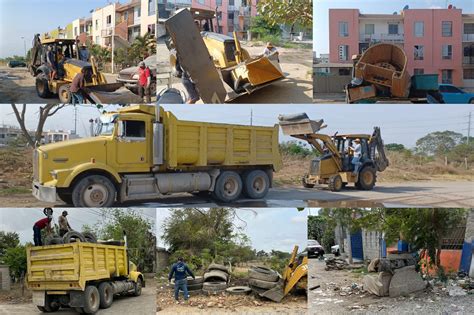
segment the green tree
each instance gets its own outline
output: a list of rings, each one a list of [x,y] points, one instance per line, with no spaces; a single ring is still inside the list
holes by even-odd
[[[466,157],[468,163],[474,163],[474,141],[467,143],[462,143],[455,146],[451,151],[447,153],[448,160],[460,163],[464,163]]]
[[[391,143],[385,145],[385,149],[388,151],[403,152],[406,150],[405,146],[403,144]]]
[[[430,155],[442,156],[446,154],[450,151],[457,145],[462,141],[463,135],[455,132],[446,130],[447,131],[438,131],[430,133],[416,141],[416,151],[421,154]]]
[[[291,155],[303,157],[312,156],[318,156],[317,152],[311,149],[306,148],[304,142],[288,141],[286,142],[280,143],[280,151],[281,153]]]
[[[270,25],[285,24],[292,25],[292,29],[297,24],[307,27],[312,27],[312,22],[313,18],[312,14],[313,10],[313,5],[312,0],[262,0],[257,5],[258,12]]]
[[[20,279],[26,272],[27,268],[26,247],[22,245],[18,245],[20,246],[9,248],[7,249],[3,259],[4,263],[9,266],[10,271],[11,275],[15,277],[16,279]]]
[[[0,260],[1,262],[2,258],[6,253],[9,248],[13,248],[19,245],[19,234],[16,232],[8,232],[0,231]]]
[[[316,240],[322,245],[326,252],[330,252],[331,246],[335,245],[335,227],[336,225],[334,221],[329,221],[327,217],[323,216],[308,216],[308,238]]]
[[[273,25],[268,23],[266,19],[265,19],[261,16],[257,16],[253,18],[252,19],[250,25],[250,32],[253,34],[257,35],[257,38],[261,38],[269,35],[273,35],[280,36],[281,34],[281,30],[278,25],[274,24]]]

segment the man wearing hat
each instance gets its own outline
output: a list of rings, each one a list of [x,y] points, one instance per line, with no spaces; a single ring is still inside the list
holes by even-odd
[[[269,58],[272,57],[276,57],[276,58],[279,63],[279,51],[278,53],[276,46],[275,48],[271,42],[268,42],[265,49],[263,54],[264,56]]]
[[[353,154],[353,157],[351,162],[354,166],[354,169],[353,174],[357,175],[360,165],[361,151],[361,147],[360,140],[361,139],[357,138],[353,141],[354,143],[350,148]]]
[[[138,88],[139,96],[143,99],[145,94],[146,98],[146,103],[151,103],[150,88],[151,82],[151,78],[150,69],[146,66],[144,60],[139,63],[138,75],[139,74],[138,84]]]
[[[59,234],[61,237],[69,231],[72,230],[72,229],[69,224],[67,218],[68,213],[67,211],[63,211],[61,215],[58,218],[59,230]]]

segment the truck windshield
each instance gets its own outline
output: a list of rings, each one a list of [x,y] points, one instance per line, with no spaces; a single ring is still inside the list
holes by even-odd
[[[97,126],[96,135],[99,136],[105,136],[112,135],[115,125],[115,121],[117,117],[117,115],[105,115],[100,117],[100,120]]]

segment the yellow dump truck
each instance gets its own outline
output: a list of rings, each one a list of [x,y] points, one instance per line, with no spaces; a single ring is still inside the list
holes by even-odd
[[[27,276],[26,280],[27,286],[33,293],[33,302],[41,312],[51,312],[58,311],[60,307],[69,307],[80,313],[93,314],[101,308],[107,308],[112,306],[114,295],[127,294],[139,296],[145,284],[143,275],[139,272],[134,264],[128,260],[127,250],[125,245],[111,245],[106,243],[84,243],[79,242],[67,244],[27,247]]]
[[[96,137],[43,145],[35,149],[33,156],[33,195],[41,201],[56,202],[57,196],[66,203],[79,207],[109,207],[116,201],[155,199],[163,195],[174,193],[212,193],[213,197],[223,202],[234,202],[242,193],[253,199],[264,198],[272,184],[273,171],[278,171],[281,166],[278,138],[278,125],[271,127],[263,127],[187,121],[179,120],[170,112],[154,105],[135,105],[101,115]]]

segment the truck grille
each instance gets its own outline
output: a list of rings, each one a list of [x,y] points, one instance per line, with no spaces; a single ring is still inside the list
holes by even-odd
[[[39,181],[38,166],[39,168],[39,155],[38,150],[35,149],[33,152],[33,180],[35,181]]]

